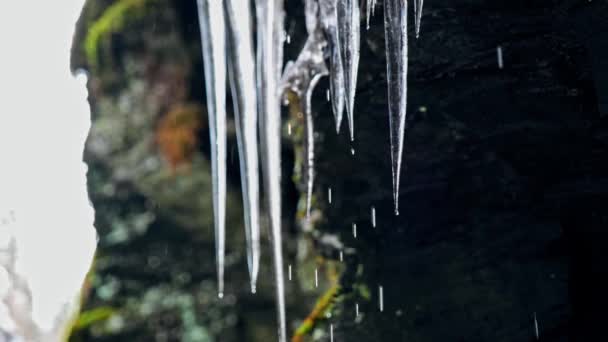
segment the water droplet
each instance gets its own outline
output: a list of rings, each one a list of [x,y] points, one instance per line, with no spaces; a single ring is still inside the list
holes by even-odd
[[[330,205],[332,202],[332,190],[330,186],[328,189],[328,201]]]
[[[504,65],[503,58],[503,53],[501,45],[496,48],[497,57],[497,61],[499,69],[503,69]]]
[[[333,324],[330,324],[330,341],[332,342],[334,341],[333,334],[333,328],[334,330]]]
[[[372,225],[375,229],[376,225],[376,211],[374,206],[372,206],[371,209],[371,219]]]
[[[319,269],[315,268],[314,277],[315,275],[315,287],[318,287],[318,270]]]
[[[357,227],[356,223],[353,223],[352,225],[353,237],[356,238],[357,238]]]
[[[536,313],[535,311],[533,315],[534,317],[534,324],[535,336],[538,341],[539,338],[539,328]]]
[[[291,281],[292,279],[292,268],[291,263],[288,267],[288,280]]]
[[[383,312],[384,308],[383,288],[383,287],[381,284],[379,287],[379,311],[382,312]]]
[[[356,317],[360,316],[359,315],[359,305],[357,302],[355,305]]]
[[[224,293],[223,292],[219,292],[218,294],[218,298],[222,299],[224,297]]]
[[[339,259],[342,263],[344,260],[344,258],[343,251],[340,251],[339,254]]]
[[[287,130],[289,136],[293,135],[292,134],[292,128],[291,123],[288,123]]]

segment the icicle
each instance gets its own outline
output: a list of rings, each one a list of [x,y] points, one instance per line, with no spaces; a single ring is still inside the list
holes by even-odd
[[[391,155],[393,187],[393,194],[395,206],[395,214],[398,215],[398,198],[405,126],[406,122],[407,90],[408,50],[407,27],[407,0],[386,0],[384,4],[385,14],[385,31],[388,87],[388,97]]]
[[[416,38],[419,38],[420,32],[421,22],[423,7],[423,1],[425,0],[414,0],[415,21],[415,32]]]
[[[366,0],[366,29],[369,30],[370,26],[370,20],[371,18],[374,14],[376,2],[375,0]]]
[[[227,29],[228,27],[229,76],[233,97],[235,115],[237,138],[241,171],[241,178],[247,247],[247,259],[250,273],[251,291],[255,293],[259,267],[260,253],[259,203],[258,149],[257,142],[257,103],[256,94],[255,71],[251,25],[251,11],[248,0],[226,0],[226,12],[228,19]]]
[[[305,151],[306,165],[305,170],[306,178],[306,213],[307,221],[310,217],[312,202],[312,195],[314,184],[314,123],[310,106],[310,100],[309,98],[305,101],[309,102],[308,105],[303,108],[305,117]]]
[[[292,92],[299,98],[299,108],[305,117],[306,129],[305,153],[306,159],[305,171],[306,179],[306,190],[307,194],[306,205],[307,218],[310,218],[312,192],[314,181],[314,135],[311,104],[311,97],[313,91],[321,76],[329,74],[323,56],[323,50],[327,44],[324,38],[322,30],[318,21],[319,3],[315,0],[306,0],[305,4],[306,12],[306,24],[308,35],[307,41],[295,62],[289,62],[285,69],[281,83],[284,93]]]
[[[340,49],[340,39],[338,27],[337,10],[337,4],[338,0],[321,0],[319,4],[320,6],[320,15],[322,27],[328,40],[329,51],[330,89],[327,95],[328,101],[331,92],[332,108],[335,120],[336,128],[336,132],[339,133],[340,127],[342,120],[344,108],[344,75],[342,57]]]
[[[351,141],[354,140],[354,104],[356,89],[359,62],[360,38],[360,21],[359,0],[342,0],[338,2],[337,10],[340,46],[345,76],[346,108]]]
[[[283,62],[284,18],[283,0],[256,0],[257,30],[257,75],[259,96],[260,132],[261,152],[263,161],[262,165],[264,176],[264,186],[270,220],[270,229],[272,238],[278,325],[278,342],[287,342],[286,327],[284,275],[282,248],[281,215],[281,167],[280,163],[281,147],[281,123],[279,89],[279,80]]]
[[[225,101],[226,73],[225,38],[225,28],[223,2],[212,0],[197,0],[204,66],[207,101],[207,109],[209,118],[213,188],[214,221],[216,245],[216,258],[218,277],[218,296],[222,299],[224,288],[225,225],[226,177],[226,124]]]

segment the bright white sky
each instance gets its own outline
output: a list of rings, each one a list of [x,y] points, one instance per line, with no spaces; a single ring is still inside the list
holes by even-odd
[[[86,99],[85,76],[74,78],[69,71],[69,55],[74,25],[85,0],[29,0],[25,1],[0,1],[0,219],[10,210],[14,210],[17,221],[13,228],[17,240],[18,258],[17,270],[27,279],[34,297],[33,314],[36,322],[44,328],[49,328],[62,304],[75,297],[92,258],[96,241],[93,226],[93,211],[89,204],[86,189],[86,166],[82,162],[82,151],[90,123],[90,114]]]

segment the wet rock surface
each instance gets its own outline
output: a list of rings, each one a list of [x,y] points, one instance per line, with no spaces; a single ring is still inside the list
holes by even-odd
[[[339,274],[340,290],[303,340],[328,340],[331,322],[335,341],[535,341],[535,314],[541,341],[587,341],[601,330],[600,318],[606,305],[605,267],[608,135],[605,105],[607,5],[599,1],[451,1],[425,2],[420,40],[410,31],[409,99],[399,217],[393,214],[382,11],[378,7],[367,32],[362,24],[361,57],[355,106],[355,143],[350,143],[346,121],[336,136],[331,105],[326,101],[327,77],[321,81],[312,97],[316,134],[316,179],[311,228],[304,223],[305,187],[299,175],[302,161],[301,118],[285,113],[295,133],[284,136],[284,226],[287,263],[294,265],[294,279],[288,287],[288,316],[292,333]],[[275,325],[269,248],[265,240],[258,296],[248,294],[235,136],[228,136],[233,150],[229,155],[228,266],[226,285],[232,295],[222,301],[216,299],[208,138],[195,2],[149,1],[132,21],[101,39],[99,65],[93,66],[84,54],[75,49],[74,66],[89,68],[93,124],[84,156],[89,165],[89,192],[95,209],[100,245],[88,296],[72,340],[191,341],[273,341]],[[295,59],[305,39],[303,6],[297,1],[287,7],[286,60]],[[79,40],[114,2],[90,2],[81,19]],[[85,325],[83,317],[107,308],[104,318]],[[503,50],[504,68],[497,67],[497,46]],[[314,268],[320,269],[320,287],[313,288]],[[371,207],[376,208],[376,228],[371,225]],[[379,285],[383,290],[383,311],[379,311]],[[357,237],[353,237],[352,224],[357,224]],[[326,200],[331,186],[332,202]]]

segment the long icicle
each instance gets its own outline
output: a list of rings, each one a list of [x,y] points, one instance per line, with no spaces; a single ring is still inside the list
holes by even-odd
[[[204,66],[207,101],[207,107],[209,118],[213,188],[213,199],[217,270],[218,276],[218,296],[222,299],[224,291],[225,226],[226,174],[226,123],[225,102],[226,80],[225,35],[225,29],[223,1],[211,0],[197,0]]]
[[[359,63],[360,43],[360,12],[358,0],[342,0],[338,2],[338,19],[339,35],[341,42],[341,52],[345,74],[346,108],[349,129],[351,141],[354,140],[354,104]]]
[[[330,63],[329,67],[330,71],[329,75],[330,79],[330,90],[332,102],[332,108],[335,120],[336,128],[336,132],[339,133],[340,128],[343,116],[345,95],[344,88],[345,83],[344,78],[344,71],[341,53],[340,40],[337,19],[337,4],[338,0],[323,0],[319,2],[320,8],[320,16],[322,26],[328,41],[330,55],[329,57]]]
[[[284,17],[283,0],[256,0],[256,8],[258,33],[257,64],[260,119],[260,137],[262,152],[265,194],[269,213],[271,234],[272,238],[278,325],[278,342],[287,342],[283,260],[281,222],[281,169],[280,159],[281,151],[281,119],[279,89],[279,82],[282,65],[284,34]]]
[[[321,77],[328,74],[328,70],[323,57],[323,51],[327,45],[321,24],[318,19],[322,13],[320,10],[320,3],[316,0],[305,0],[306,16],[306,23],[308,35],[307,41],[295,62],[289,62],[286,67],[282,78],[281,85],[285,92],[292,92],[298,97],[301,112],[305,115],[306,124],[305,175],[306,191],[307,195],[306,202],[307,221],[310,217],[312,192],[314,183],[314,137],[311,106],[311,98],[313,90]]]
[[[259,202],[258,148],[257,141],[257,107],[255,69],[251,24],[251,8],[248,0],[226,0],[226,7],[228,36],[229,78],[233,97],[241,174],[245,227],[247,244],[247,258],[250,277],[250,284],[252,293],[256,293],[256,284],[259,270],[260,252]]]
[[[384,4],[385,14],[385,32],[387,67],[388,93],[391,157],[393,188],[393,193],[395,208],[395,214],[398,214],[399,189],[402,160],[404,136],[406,121],[407,93],[408,49],[407,26],[407,0],[386,0]]]
[[[423,8],[423,1],[425,0],[414,0],[415,16],[415,34],[416,38],[419,38],[421,25],[421,21]]]

